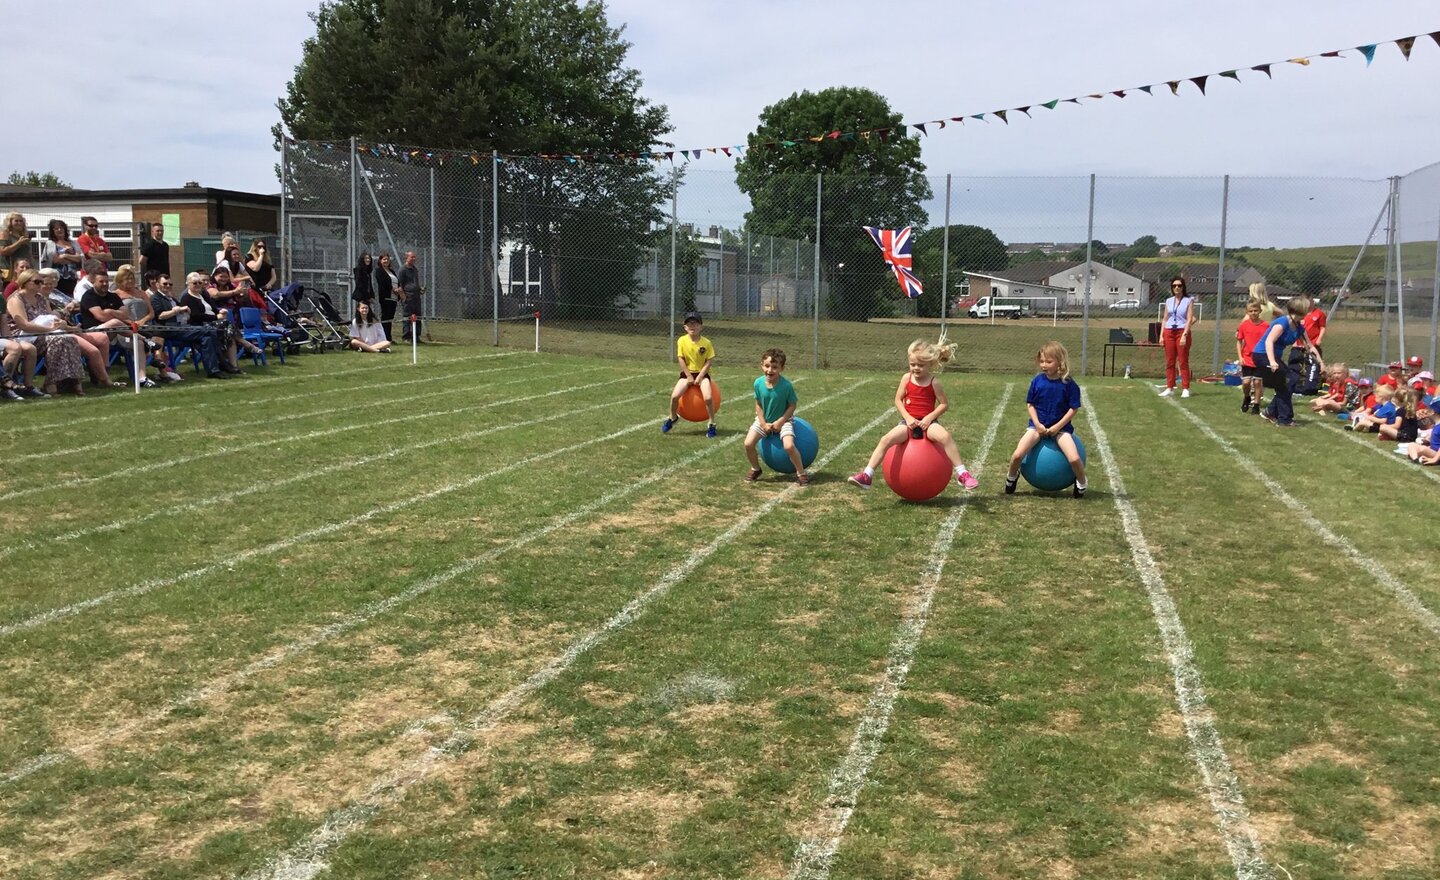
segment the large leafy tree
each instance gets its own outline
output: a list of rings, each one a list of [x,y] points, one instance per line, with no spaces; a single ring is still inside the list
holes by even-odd
[[[944,226],[928,229],[916,236],[914,248],[915,271],[926,287],[918,305],[918,315],[937,318],[944,293],[941,286],[946,276],[943,270],[948,262],[948,280],[952,302],[964,278],[965,271],[989,273],[1009,268],[1010,260],[1004,243],[988,228],[964,224],[950,225],[947,256]]]
[[[825,175],[820,207],[822,272],[830,284],[829,315],[859,321],[890,313],[900,290],[884,266],[878,250],[861,227],[867,225],[883,228],[922,227],[927,219],[920,203],[933,194],[924,175],[918,140],[905,136],[903,123],[881,95],[864,88],[834,87],[816,93],[798,92],[763,109],[745,155],[737,164],[737,184],[752,200],[746,223],[755,232],[793,239],[815,240],[816,174]]]
[[[10,173],[7,180],[8,184],[13,185],[60,189],[73,189],[72,185],[62,180],[52,172],[38,172],[31,170],[23,173],[16,171]]]
[[[667,110],[642,98],[639,73],[625,64],[629,45],[607,20],[603,4],[573,0],[327,0],[313,16],[317,33],[305,42],[302,60],[278,105],[284,129],[297,139],[409,145],[486,154],[491,150],[514,154],[612,154],[646,151],[670,130]],[[608,310],[634,293],[633,269],[643,257],[669,190],[649,168],[634,166],[577,168],[559,161],[513,160],[502,165],[502,237],[509,246],[524,247],[547,268],[542,300],[571,314],[586,307]],[[487,161],[436,164],[438,235],[445,241],[474,239],[477,222],[488,224],[488,172]],[[429,240],[428,182],[417,191],[411,170],[373,161],[367,171],[392,225],[416,230],[411,240]],[[320,174],[348,175],[346,153],[310,151],[305,158]],[[488,253],[483,266],[470,266],[468,285],[486,290],[495,255]],[[304,203],[306,181],[297,175],[297,199]]]

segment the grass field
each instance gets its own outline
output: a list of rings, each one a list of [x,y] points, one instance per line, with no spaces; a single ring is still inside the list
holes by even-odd
[[[1234,389],[1200,386],[1190,401],[1162,401],[1146,382],[1090,378],[1078,429],[1089,446],[1089,497],[1001,492],[1000,472],[1023,425],[1027,373],[947,376],[951,427],[982,487],[917,505],[845,484],[890,422],[895,370],[789,370],[823,445],[810,488],[773,474],[742,484],[750,367],[724,367],[720,437],[710,441],[692,424],[659,434],[671,372],[662,363],[448,345],[424,347],[419,367],[398,356],[304,355],[238,380],[0,408],[0,497],[10,525],[0,558],[0,869],[8,878],[787,878],[1432,878],[1440,874],[1440,580],[1435,534],[1440,469],[1421,469],[1322,420],[1283,432],[1237,410]]]

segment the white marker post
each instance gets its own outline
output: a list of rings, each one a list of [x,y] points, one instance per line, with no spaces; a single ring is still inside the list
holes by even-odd
[[[412,347],[412,365],[418,365],[418,350],[417,315],[412,312],[409,317]]]
[[[538,310],[534,312],[535,324],[535,353],[539,354],[540,336],[540,311]]]
[[[135,393],[139,394],[141,390],[141,378],[144,374],[145,363],[142,359],[142,343],[137,324],[131,322],[130,327],[132,335],[132,377]]]

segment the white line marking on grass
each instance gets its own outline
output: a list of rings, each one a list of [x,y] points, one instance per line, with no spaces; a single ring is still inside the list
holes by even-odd
[[[276,375],[247,377],[234,383],[205,382],[197,381],[189,387],[190,394],[218,393],[227,389],[233,392],[260,385],[283,381],[290,384],[394,368],[393,361],[388,363],[329,372],[295,375]],[[532,354],[523,350],[490,354],[469,355],[432,362],[421,366],[440,367],[468,361],[500,358]],[[120,393],[65,401],[66,408],[91,406],[110,401],[136,402],[134,393]],[[82,419],[68,419],[42,425],[26,424],[0,427],[0,434],[39,428],[65,428]],[[131,406],[126,412],[94,417],[83,417],[83,420],[96,421],[120,417],[149,414],[161,410]],[[160,399],[154,396],[147,396],[143,400]],[[211,405],[198,400],[194,405]]]
[[[1239,880],[1274,876],[1263,856],[1259,839],[1251,821],[1239,780],[1230,763],[1206,699],[1202,676],[1195,662],[1193,646],[1186,633],[1173,600],[1141,530],[1138,514],[1126,495],[1126,490],[1093,404],[1093,397],[1087,393],[1088,419],[1131,553],[1133,565],[1145,586],[1172,671],[1177,702],[1191,745],[1191,750],[1226,847]]]
[[[891,645],[885,674],[872,692],[846,754],[830,778],[828,795],[810,825],[817,830],[798,845],[789,878],[826,878],[874,761],[879,753],[896,704],[928,622],[928,617],[958,526],[970,506],[967,494],[959,506],[944,520],[937,534],[909,606],[905,611],[897,634]],[[1007,383],[973,461],[976,477],[982,473],[1014,386]]]
[[[645,487],[687,471],[697,462],[740,440],[735,436],[707,447],[672,464],[658,469],[573,511],[553,519],[544,526],[478,556],[463,560],[445,571],[415,584],[403,592],[370,603],[342,619],[319,629],[307,636],[276,649],[260,659],[198,687],[135,720],[102,732],[90,740],[67,750],[46,753],[24,762],[0,778],[0,786],[11,784],[42,770],[144,731],[168,718],[177,709],[220,696],[259,673],[272,668],[402,605],[419,598],[455,579],[505,554],[525,547],[564,528]],[[608,437],[591,440],[549,453],[540,457],[555,457],[656,424],[652,419]],[[866,379],[836,393],[809,403],[810,408],[851,392],[871,381]]]
[[[166,436],[172,436],[230,429],[239,429],[309,418],[373,406],[384,406],[455,393],[457,389],[450,389],[443,392],[428,393],[401,398],[377,400],[367,398],[365,403],[351,403],[331,409],[313,409],[302,412],[285,413],[247,422],[234,422],[180,429]],[[137,425],[153,434],[150,423],[138,420],[138,416],[149,416],[181,409],[191,413],[210,408],[234,409],[236,404],[235,400],[208,403],[201,401],[179,406],[159,406],[139,412],[118,412],[48,425],[44,428],[69,430],[83,422],[119,422],[125,426]],[[534,369],[533,364],[521,364],[513,367],[492,367],[486,370],[462,370],[458,373],[447,373],[442,376],[427,376],[423,379],[406,379],[401,382],[388,382],[373,387],[377,390],[388,390],[394,387],[437,382],[458,377],[475,377],[493,373],[508,373]],[[281,395],[252,402],[256,408],[267,408],[275,404],[327,395],[355,394],[356,386],[331,387],[317,392],[302,392],[297,395]],[[66,456],[117,444],[117,439],[107,439],[107,441],[86,446],[71,446],[65,449]],[[54,458],[55,452],[47,451],[13,456],[9,461],[26,461],[33,458]],[[528,375],[522,378],[478,386],[486,389],[535,380]],[[27,441],[15,441],[20,445]]]
[[[1368,576],[1372,576],[1383,586],[1432,633],[1440,636],[1440,616],[1431,610],[1391,572],[1378,561],[1364,554],[1351,541],[1335,532],[1313,515],[1307,506],[1289,493],[1282,485],[1267,474],[1246,454],[1212,429],[1210,425],[1171,399],[1171,404],[1230,455],[1232,460],[1267,488],[1284,504],[1297,514],[1305,525],[1313,531],[1327,544],[1338,548]]]
[[[122,599],[134,597],[227,568],[241,562],[273,554],[314,539],[440,496],[468,488],[486,479],[550,457],[557,453],[542,453],[524,458],[509,465],[386,504],[345,520],[331,523],[258,547],[253,547],[207,565],[164,578],[153,579],[111,591],[93,598],[45,612],[12,624],[0,626],[0,639]],[[651,396],[646,394],[526,421],[499,426],[476,434],[496,432],[568,418],[579,412],[633,403]],[[622,434],[653,423],[653,419],[623,430]],[[598,441],[591,440],[570,448],[578,448]]]
[[[0,495],[0,501],[56,490],[164,469],[222,455],[275,445],[302,442],[358,430],[367,430],[387,425],[473,412],[499,406],[525,402],[646,378],[653,378],[653,374],[633,374],[612,380],[556,389],[544,393],[512,398],[442,411],[427,412],[318,430],[299,435],[272,438],[237,445],[221,447],[189,456],[125,468],[94,476],[74,478],[57,483],[32,486]]]
[[[438,397],[446,397],[473,391],[486,391],[511,385],[537,382],[533,374],[463,389],[451,388],[394,398],[377,399],[369,397],[359,402],[347,402],[341,406],[282,414],[268,415],[262,418],[242,422],[210,424],[170,431],[165,434],[167,442],[177,437],[199,433],[210,434],[231,434],[265,426],[275,426],[282,422],[313,418],[342,412],[349,413],[373,408],[403,405]],[[101,448],[114,448],[130,439],[109,435],[105,440],[87,445],[67,448],[64,455],[71,456]],[[11,462],[42,458],[54,460],[56,453],[48,449],[40,452],[11,456]],[[148,430],[151,426],[147,423],[139,426]],[[274,401],[265,401],[266,406]]]
[[[324,857],[386,807],[402,801],[410,789],[439,765],[463,753],[479,735],[500,722],[532,695],[566,671],[578,659],[640,618],[648,609],[712,555],[734,541],[770,511],[802,490],[793,484],[760,505],[662,576],[653,586],[635,598],[603,624],[582,636],[525,680],[491,702],[484,710],[472,717],[441,744],[375,780],[357,802],[330,814],[324,823],[305,840],[271,860],[265,867],[245,875],[246,880],[309,880],[328,868]],[[857,439],[884,422],[895,419],[892,407],[843,440],[813,466],[819,471]]]
[[[1428,478],[1436,482],[1440,482],[1440,475],[1434,467],[1420,466],[1406,456],[1399,455],[1393,452],[1395,444],[1384,446],[1378,445],[1378,441],[1369,440],[1365,438],[1375,435],[1362,434],[1358,435],[1351,431],[1345,431],[1342,427],[1322,422],[1317,422],[1327,430],[1343,436],[1347,439],[1360,445],[1413,471],[1418,471],[1420,475]]]

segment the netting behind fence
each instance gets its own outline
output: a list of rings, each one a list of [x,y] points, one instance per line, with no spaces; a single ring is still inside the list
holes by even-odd
[[[1136,376],[1163,373],[1153,327],[1171,275],[1181,274],[1202,306],[1191,359],[1198,373],[1217,373],[1235,354],[1234,332],[1252,283],[1263,281],[1274,300],[1307,292],[1332,310],[1325,355],[1367,370],[1403,352],[1435,357],[1437,235],[1440,231],[1440,165],[1382,181],[1324,178],[929,177],[895,178],[799,174],[772,178],[744,193],[728,167],[621,165],[482,156],[436,161],[423,149],[344,147],[288,142],[284,156],[288,277],[323,289],[346,304],[357,254],[416,252],[425,288],[423,312],[436,338],[534,347],[534,313],[540,313],[542,350],[666,361],[685,311],[699,310],[724,362],[750,366],[765,347],[784,347],[795,365],[855,369],[900,369],[908,342],[946,332],[959,343],[962,369],[1027,372],[1041,342],[1058,338],[1070,348],[1075,367],[1093,375],[1129,365]],[[914,271],[924,284],[923,296],[908,299],[863,227],[914,228]]]

